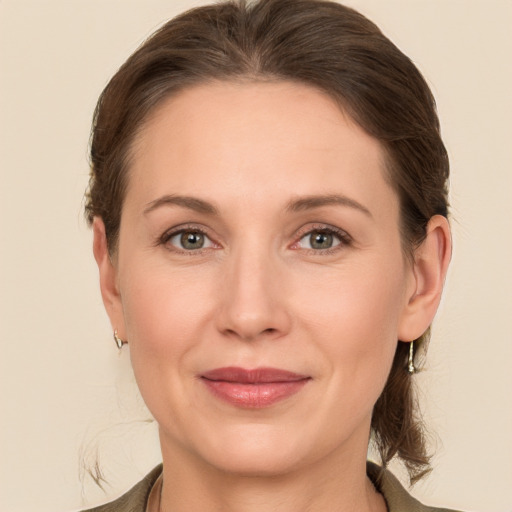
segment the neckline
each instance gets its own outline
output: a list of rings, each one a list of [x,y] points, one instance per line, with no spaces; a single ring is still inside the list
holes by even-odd
[[[407,492],[397,478],[386,469],[371,461],[367,461],[366,470],[367,475],[377,491],[383,496],[388,512],[398,511],[403,509],[418,510],[424,510],[423,506]],[[163,465],[161,464],[151,472],[154,479],[152,479],[148,482],[149,486],[146,503],[145,512],[159,512],[163,480]]]

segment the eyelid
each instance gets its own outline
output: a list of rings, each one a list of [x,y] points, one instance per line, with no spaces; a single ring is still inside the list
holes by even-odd
[[[292,247],[297,245],[304,237],[316,231],[329,233],[335,236],[339,239],[340,243],[333,247],[326,249],[300,249],[302,250],[317,254],[323,254],[336,251],[353,244],[353,239],[348,232],[335,226],[323,223],[312,223],[301,228],[297,233],[294,241]]]
[[[214,240],[214,238],[209,234],[209,230],[200,225],[187,223],[170,228],[156,239],[155,246],[161,245],[165,246],[169,249],[179,253],[194,254],[199,254],[207,250],[220,248],[220,244]],[[194,250],[189,250],[181,249],[174,245],[170,245],[169,242],[172,238],[182,233],[187,231],[200,233],[210,241],[214,247],[205,247]]]
[[[353,240],[349,233],[342,229],[332,225],[323,223],[312,223],[304,226],[298,230],[290,247],[296,250],[301,248],[295,247],[305,236],[316,231],[329,233],[334,235],[339,239],[340,243],[333,247],[327,249],[300,249],[303,251],[307,251],[317,254],[324,254],[338,250],[353,244]],[[222,246],[210,234],[208,229],[198,224],[186,223],[167,229],[163,234],[159,236],[155,242],[155,246],[161,245],[168,246],[169,240],[179,234],[188,231],[200,233],[209,239],[214,247],[208,247],[195,250],[185,250],[173,245],[169,249],[179,253],[195,254],[199,254],[206,250],[218,249]]]

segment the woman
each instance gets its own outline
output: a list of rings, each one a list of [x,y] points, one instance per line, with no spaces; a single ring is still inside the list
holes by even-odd
[[[135,376],[144,399],[159,426],[163,464],[119,500],[94,511],[293,510],[425,511],[385,468],[394,455],[402,459],[413,482],[430,469],[412,392],[412,380],[439,302],[451,252],[447,199],[448,159],[440,135],[434,101],[426,83],[413,64],[362,15],[338,4],[308,0],[264,0],[251,4],[232,2],[195,9],[169,22],[137,50],[110,81],[97,104],[91,146],[92,173],[86,212],[94,233],[94,253],[100,272],[102,296],[119,348],[128,343]],[[366,461],[370,435],[380,454],[382,468]]]

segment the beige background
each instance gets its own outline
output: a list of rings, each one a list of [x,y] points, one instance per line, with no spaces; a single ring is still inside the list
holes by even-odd
[[[90,121],[95,102],[106,81],[135,47],[163,21],[185,8],[202,2],[142,0],[0,0],[0,164],[1,168],[0,199],[1,246],[0,361],[1,396],[0,409],[0,510],[4,512],[63,512],[115,497],[159,461],[155,430],[134,391],[126,350],[118,357],[98,293],[97,274],[90,248],[92,238],[81,217],[82,194],[87,182],[87,145]],[[431,84],[437,98],[452,165],[452,195],[455,252],[444,301],[435,326],[427,373],[419,377],[426,417],[437,434],[434,474],[413,491],[419,498],[433,504],[484,512],[512,511],[512,129],[512,2],[508,0],[351,0],[347,2],[368,15],[416,62]],[[90,461],[98,454],[109,483],[104,494],[88,479],[79,482],[80,454]]]

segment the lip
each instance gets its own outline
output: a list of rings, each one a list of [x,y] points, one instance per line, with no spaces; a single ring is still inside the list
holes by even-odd
[[[202,381],[213,395],[220,399],[239,407],[256,409],[268,407],[299,392],[311,377],[280,369],[272,368],[265,368],[247,369],[236,367],[225,367],[208,371],[200,375]]]

